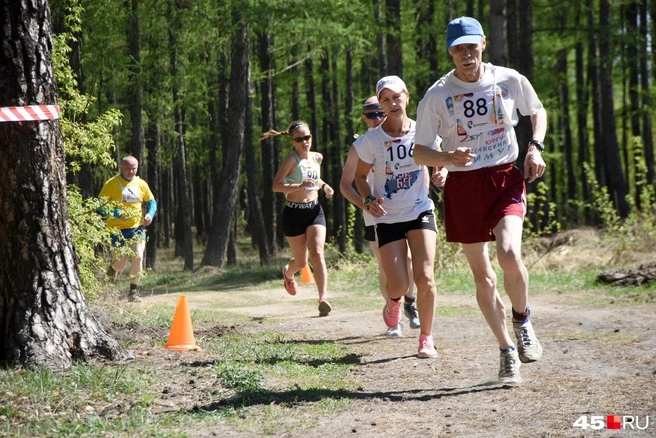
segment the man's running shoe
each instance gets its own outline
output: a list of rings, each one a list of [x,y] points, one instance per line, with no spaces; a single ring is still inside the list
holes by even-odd
[[[420,329],[420,323],[419,318],[418,311],[414,303],[410,304],[411,303],[404,303],[404,311],[405,315],[409,320],[409,325],[411,329]]]
[[[111,282],[115,282],[117,278],[118,274],[116,270],[114,269],[113,265],[110,265],[107,270],[106,273],[107,281]]]
[[[284,279],[284,285],[285,289],[289,294],[293,296],[297,294],[298,290],[297,285],[293,277],[289,278],[285,275],[288,269],[288,265],[286,265],[282,270],[283,275]]]
[[[320,300],[318,308],[319,312],[319,316],[322,317],[328,316],[332,309],[332,308],[329,302],[325,300]]]
[[[137,289],[135,288],[131,288],[128,292],[127,297],[129,302],[141,302],[142,300]]]
[[[397,327],[400,322],[401,314],[401,304],[402,304],[400,299],[395,301],[391,299],[389,299],[383,310],[383,318],[385,323],[388,328]]]
[[[400,321],[399,324],[395,327],[394,328],[388,327],[386,334],[389,337],[402,337],[402,324]]]
[[[522,323],[518,322],[513,322],[513,330],[517,339],[519,358],[523,363],[528,363],[536,361],[542,357],[542,348],[535,334],[529,319]]]
[[[500,353],[500,359],[499,382],[506,384],[519,384],[522,379],[520,373],[521,364],[516,348],[508,351],[504,351]]]
[[[434,347],[432,335],[421,334],[419,338],[419,343],[418,358],[437,358],[437,353]]]

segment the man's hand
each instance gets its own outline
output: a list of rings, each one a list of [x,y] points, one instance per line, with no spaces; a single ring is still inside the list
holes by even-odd
[[[458,147],[455,151],[449,152],[451,155],[451,164],[457,167],[465,167],[473,165],[471,160],[476,159],[476,155],[471,153],[471,148],[462,147]]]
[[[152,217],[148,214],[147,213],[144,217],[143,221],[145,226],[149,226],[152,222]]]
[[[531,146],[525,157],[524,170],[524,177],[530,183],[543,176],[546,168],[546,165],[542,157],[541,151],[540,153],[535,146]]]

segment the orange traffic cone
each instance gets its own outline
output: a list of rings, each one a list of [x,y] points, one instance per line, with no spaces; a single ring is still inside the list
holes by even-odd
[[[199,351],[203,351],[200,347],[196,345],[186,296],[182,294],[179,298],[167,344],[163,348],[176,351],[188,351],[192,350]]]
[[[303,268],[301,274],[301,283],[304,284],[311,284],[315,283],[315,280],[311,269],[308,263]]]

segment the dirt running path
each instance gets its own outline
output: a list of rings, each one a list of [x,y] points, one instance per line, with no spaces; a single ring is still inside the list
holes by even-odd
[[[513,388],[496,383],[500,357],[493,338],[472,296],[438,296],[437,308],[458,308],[457,316],[436,316],[433,335],[439,356],[436,360],[417,360],[418,331],[405,328],[404,338],[385,338],[380,310],[356,311],[337,306],[328,318],[317,318],[314,288],[303,285],[298,296],[290,297],[282,291],[239,292],[241,301],[248,294],[253,305],[228,310],[259,319],[262,323],[243,326],[238,330],[273,330],[288,333],[292,339],[325,341],[330,340],[347,345],[363,355],[362,364],[353,367],[352,372],[362,384],[359,390],[349,395],[354,401],[348,410],[338,412],[339,417],[313,418],[320,426],[308,430],[290,427],[286,437],[415,437],[506,437],[633,436],[646,438],[656,436],[656,303],[636,305],[621,301],[592,305],[580,295],[544,294],[531,296],[534,328],[544,348],[544,358],[538,363],[522,365],[523,384]],[[642,427],[649,416],[649,430],[584,430],[572,424],[582,416],[637,415]],[[190,308],[201,308],[231,299],[230,293],[188,293]],[[225,424],[200,431],[186,431],[193,436],[261,436],[263,431],[238,432]],[[143,304],[160,302],[175,305],[177,294],[146,297]],[[290,425],[304,415],[300,409],[289,419]],[[335,299],[349,298],[347,293],[334,293]]]

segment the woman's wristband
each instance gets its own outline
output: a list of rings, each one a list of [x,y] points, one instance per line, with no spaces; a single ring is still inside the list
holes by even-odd
[[[323,185],[322,183],[321,190],[324,190],[325,192],[325,187],[327,184],[328,183],[324,183]]]

